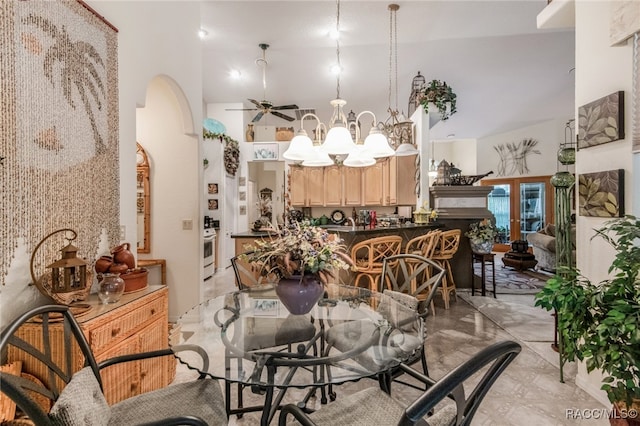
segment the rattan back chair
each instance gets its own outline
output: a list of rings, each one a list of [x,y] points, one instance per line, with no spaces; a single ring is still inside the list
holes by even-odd
[[[197,380],[176,384],[129,398],[109,406],[104,396],[100,370],[107,367],[124,362],[133,362],[160,356],[173,355],[174,351],[169,349],[120,356],[97,363],[81,328],[67,305],[45,305],[28,311],[10,323],[0,334],[0,351],[2,363],[22,359],[26,373],[32,372],[35,380],[0,370],[1,391],[16,404],[22,414],[38,426],[82,424],[101,425],[193,425],[226,424],[227,420],[222,393],[217,381],[201,377]],[[16,335],[20,327],[27,322],[36,322],[41,325],[39,334],[32,345]],[[186,345],[181,349],[194,351],[200,355],[205,369],[209,359],[200,346]],[[50,337],[53,333],[63,334],[61,347],[52,347]],[[73,347],[78,347],[84,359],[72,357]],[[38,377],[36,371],[47,372]]]
[[[399,254],[403,240],[401,236],[383,236],[365,240],[353,245],[350,253],[351,257],[355,263],[356,275],[352,285],[356,286],[360,286],[360,282],[364,280],[368,288],[373,290],[377,287],[376,283],[382,272],[383,263],[385,258]]]
[[[442,231],[438,230],[433,230],[416,237],[408,241],[404,251],[407,254],[416,254],[426,258],[431,258],[439,242],[439,236]]]
[[[452,292],[457,299],[456,285],[454,279],[450,262],[451,260],[458,250],[461,237],[461,229],[453,229],[441,232],[438,244],[431,258],[445,268],[446,272],[440,291],[445,305],[445,309],[449,309],[449,303]]]
[[[503,341],[492,345],[482,350],[447,374],[440,380],[436,381],[404,364],[399,364],[403,371],[426,385],[428,389],[410,404],[401,402],[391,396],[383,381],[380,382],[380,388],[371,387],[343,397],[332,403],[310,414],[294,404],[289,404],[282,407],[279,422],[280,426],[288,425],[288,417],[293,416],[302,426],[332,426],[337,424],[354,426],[387,425],[397,425],[406,426],[419,424],[469,426],[476,412],[490,388],[521,351],[521,346],[513,341]],[[465,395],[465,388],[472,391]],[[481,374],[480,380],[476,380],[477,374]],[[434,413],[429,417],[425,417],[430,413]]]

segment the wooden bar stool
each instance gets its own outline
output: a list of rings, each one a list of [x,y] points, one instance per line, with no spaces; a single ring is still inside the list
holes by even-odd
[[[365,240],[355,244],[352,248],[350,254],[355,263],[355,268],[357,273],[353,283],[353,285],[358,287],[361,280],[365,280],[369,289],[374,290],[377,288],[376,282],[381,274],[384,260],[388,256],[399,255],[402,242],[402,236],[383,236]]]
[[[457,296],[456,287],[451,268],[450,261],[458,250],[461,236],[461,230],[459,229],[450,230],[441,232],[438,246],[435,251],[431,259],[439,263],[446,271],[440,291],[442,295],[445,306],[445,309],[449,309],[450,293],[454,292],[457,301]]]

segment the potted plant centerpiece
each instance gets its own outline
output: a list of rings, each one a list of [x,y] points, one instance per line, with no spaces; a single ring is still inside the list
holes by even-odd
[[[429,103],[433,103],[436,107],[442,116],[443,121],[448,119],[453,114],[457,112],[456,105],[456,100],[457,96],[453,91],[451,87],[444,82],[434,79],[429,82],[423,89],[420,102],[423,107],[425,112],[429,112]]]
[[[491,252],[495,239],[498,234],[498,232],[494,224],[489,219],[484,219],[483,221],[470,224],[468,231],[464,235],[469,238],[472,251],[476,253],[487,254]]]
[[[640,268],[640,220],[631,215],[606,222],[592,238],[602,238],[615,249],[615,256],[608,270],[611,277],[595,285],[575,268],[560,267],[557,273],[536,296],[536,306],[556,311],[561,365],[565,362],[577,359],[585,362],[587,371],[601,370],[604,376],[601,387],[620,414],[621,419],[611,419],[612,424],[640,424],[638,413],[640,409],[640,279],[638,275]]]
[[[341,239],[322,228],[310,225],[308,221],[300,223],[295,222],[291,227],[276,229],[275,235],[261,240],[257,240],[254,245],[247,248],[251,251],[242,256],[243,259],[259,267],[262,275],[272,275],[277,276],[276,293],[283,303],[292,314],[304,314],[309,312],[324,292],[324,285],[334,276],[336,270],[349,268],[354,263],[345,252],[346,248]]]

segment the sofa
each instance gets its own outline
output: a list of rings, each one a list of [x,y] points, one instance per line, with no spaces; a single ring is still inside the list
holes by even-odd
[[[532,246],[534,255],[537,261],[537,268],[550,272],[556,272],[556,230],[554,224],[547,224],[545,227],[538,231],[527,235],[527,242]],[[571,224],[572,258],[575,263],[575,225]]]

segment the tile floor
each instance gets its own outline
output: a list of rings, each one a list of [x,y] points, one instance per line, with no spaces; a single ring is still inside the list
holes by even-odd
[[[441,299],[436,300],[436,315],[427,319],[428,335],[426,349],[431,377],[437,379],[482,348],[494,342],[509,339],[519,341],[523,347],[522,352],[500,377],[488,393],[473,420],[473,425],[521,425],[530,426],[583,424],[597,426],[610,424],[606,419],[590,420],[567,418],[567,409],[607,409],[574,384],[575,366],[568,365],[565,372],[565,383],[560,383],[557,354],[549,348],[553,335],[553,320],[546,311],[533,307],[533,295],[514,295],[498,294],[498,298],[473,296],[461,290],[457,302],[452,302],[450,310],[445,310]],[[205,297],[212,297],[235,289],[231,268],[216,274],[211,288],[205,289]],[[338,396],[378,384],[372,380],[362,380],[355,383],[344,384],[336,388]],[[409,402],[418,395],[415,390],[396,384],[392,390],[394,397]],[[234,416],[229,420],[231,425],[259,425],[259,413],[249,413],[239,419]],[[259,396],[245,390],[245,405],[260,402]],[[285,402],[294,402],[303,392],[294,390],[288,393]],[[177,380],[181,380],[190,374],[179,366]],[[320,408],[319,399],[310,401]]]

